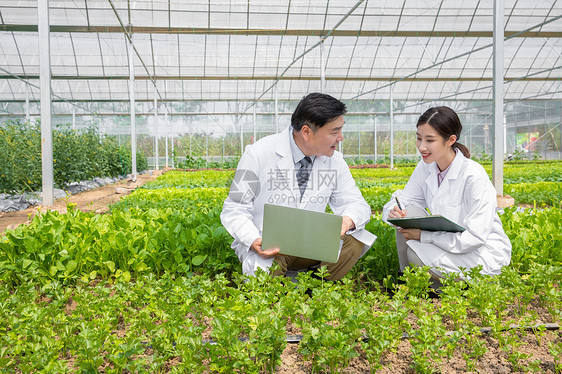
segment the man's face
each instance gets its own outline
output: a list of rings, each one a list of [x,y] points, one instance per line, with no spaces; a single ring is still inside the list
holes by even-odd
[[[314,132],[306,125],[302,129],[306,142],[306,154],[309,155],[331,157],[336,149],[339,142],[343,140],[343,135],[342,131],[344,123],[344,116],[339,116],[334,120],[325,124],[325,125]]]

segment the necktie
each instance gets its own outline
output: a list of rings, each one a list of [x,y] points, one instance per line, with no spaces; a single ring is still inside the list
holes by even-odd
[[[306,185],[309,178],[310,172],[310,168],[309,168],[312,162],[311,158],[307,156],[303,157],[299,162],[301,166],[296,175],[301,196],[301,198],[306,188]]]

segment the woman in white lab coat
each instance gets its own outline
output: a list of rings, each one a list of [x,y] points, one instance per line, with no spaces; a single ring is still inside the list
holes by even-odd
[[[408,216],[408,205],[419,205],[430,210],[431,214],[439,214],[466,228],[465,232],[459,233],[439,231],[433,232],[416,229],[397,229],[397,247],[401,271],[410,264],[417,266],[429,265],[433,280],[451,272],[460,273],[462,268],[467,269],[482,265],[482,274],[494,275],[500,273],[502,267],[509,264],[511,257],[511,244],[504,231],[496,210],[497,204],[495,189],[483,167],[470,159],[470,154],[467,148],[458,142],[463,127],[456,113],[448,107],[443,106],[428,109],[417,121],[416,145],[422,157],[404,189],[394,192],[391,200],[384,206],[383,219]],[[395,197],[400,201],[401,210],[397,205]]]

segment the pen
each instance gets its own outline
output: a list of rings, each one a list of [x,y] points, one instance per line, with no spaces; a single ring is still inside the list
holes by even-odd
[[[399,209],[402,210],[403,210],[403,209],[398,199],[398,197],[395,197],[396,202]]]

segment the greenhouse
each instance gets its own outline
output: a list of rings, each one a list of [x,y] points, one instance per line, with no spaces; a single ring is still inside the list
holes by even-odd
[[[562,3],[555,0],[374,1],[364,0],[203,1],[123,0],[3,0],[0,7],[0,372],[93,373],[309,373],[562,372]],[[260,252],[265,203],[299,208],[314,188],[320,182],[327,204],[301,209],[340,218],[339,257],[350,239],[367,246],[340,278],[331,278],[337,270],[318,259],[300,269],[284,269],[278,255]],[[292,133],[290,170],[297,203],[264,194],[288,170],[266,170],[275,142],[285,133]],[[394,205],[404,215],[411,201],[459,226],[459,233],[447,228],[398,229],[389,223]],[[300,130],[291,121],[312,96],[346,108],[319,125],[305,119]],[[495,253],[470,266],[455,262],[455,271],[416,250],[427,244],[454,255]],[[462,124],[462,132],[443,135],[425,114],[435,108],[450,107]],[[318,151],[319,134],[342,119],[331,150]],[[432,183],[415,182],[426,165],[440,174]],[[249,272],[245,252],[270,262]],[[313,174],[324,160],[337,179]],[[409,240],[403,250],[417,254],[405,267],[399,238]],[[413,199],[414,186],[440,191]],[[347,206],[358,203],[368,216],[361,225],[357,207],[350,215]],[[442,149],[430,142],[432,135],[444,138]],[[454,190],[454,180],[473,172]],[[461,156],[460,142],[470,151],[470,157]],[[294,157],[311,157],[310,166]],[[355,196],[343,204],[342,192]],[[494,244],[486,237],[491,229],[496,237]],[[289,219],[273,227],[280,232]]]

